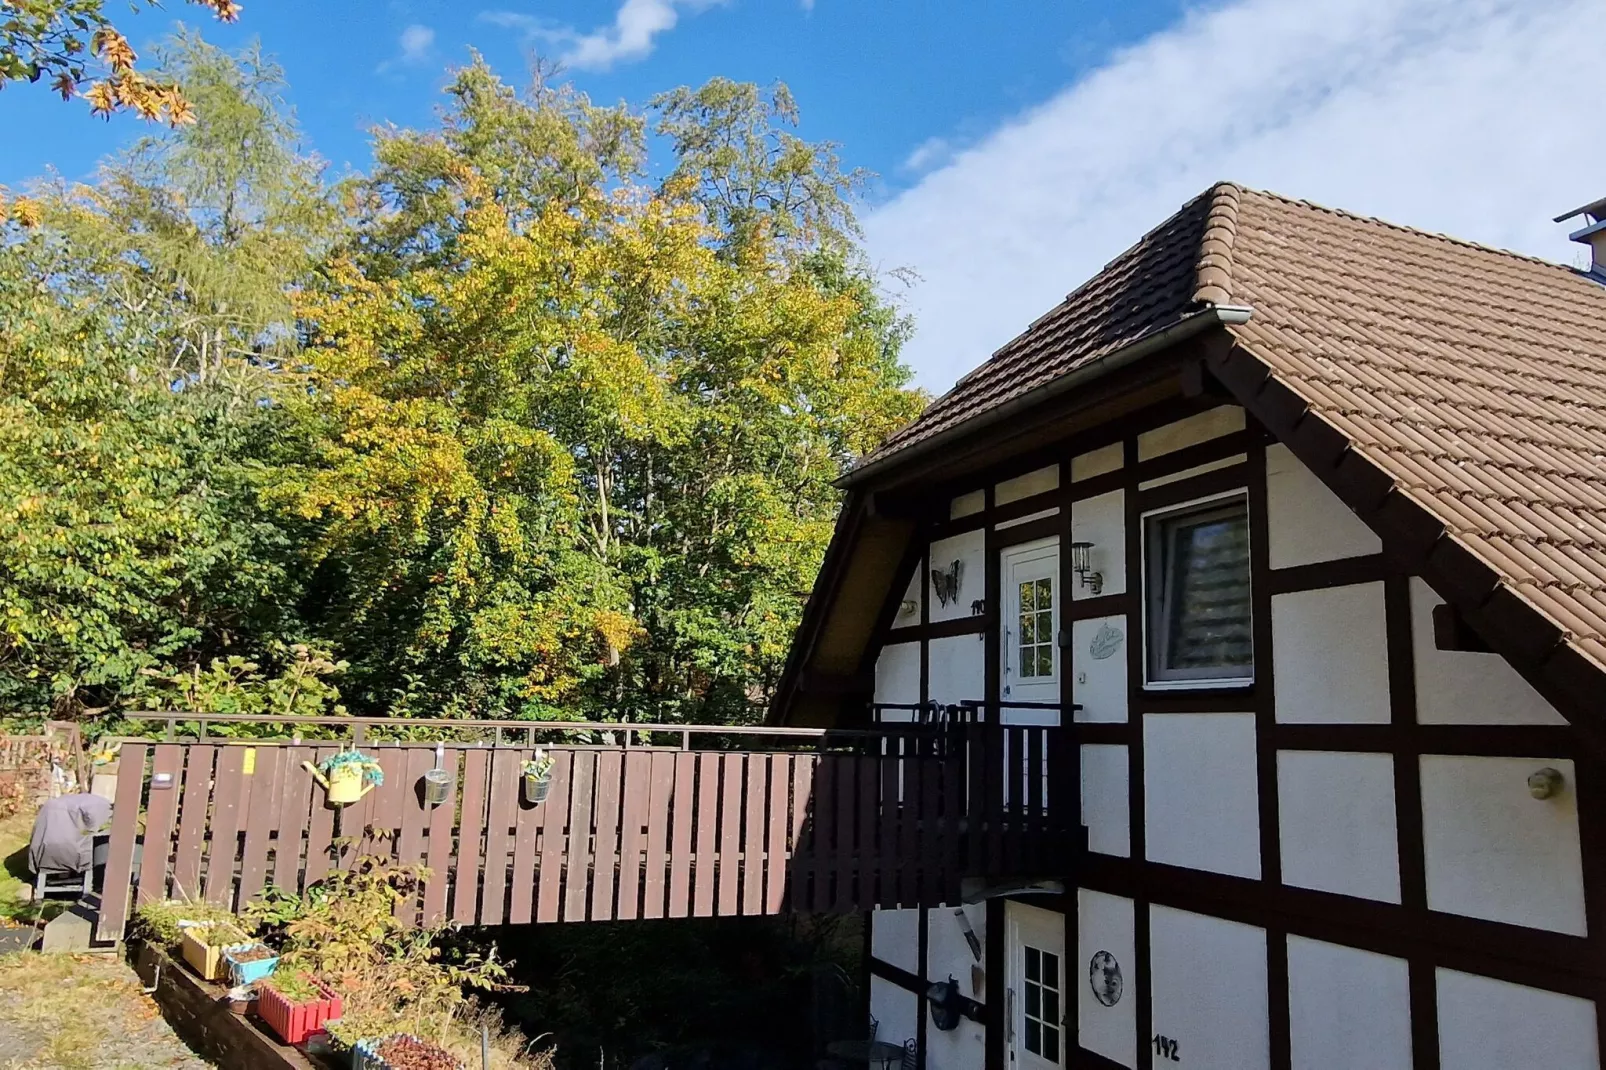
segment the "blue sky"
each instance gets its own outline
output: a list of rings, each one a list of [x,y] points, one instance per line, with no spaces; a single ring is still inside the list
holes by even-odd
[[[1571,264],[1583,255],[1550,216],[1606,194],[1606,137],[1599,136],[1598,0],[756,0],[620,0],[454,3],[425,0],[247,0],[239,26],[221,27],[181,0],[167,6],[122,21],[135,45],[145,51],[181,17],[203,25],[209,38],[233,46],[257,36],[285,67],[307,141],[338,170],[368,164],[365,129],[378,121],[427,126],[447,69],[478,47],[509,80],[521,80],[531,50],[569,60],[571,80],[600,102],[642,102],[657,91],[718,76],[791,85],[803,112],[805,137],[838,141],[845,161],[883,176],[862,210],[869,256],[918,328],[905,354],[922,385],[940,392],[1198,191],[1221,178]],[[0,184],[18,185],[52,165],[68,177],[88,176],[98,159],[143,132],[133,119],[102,123],[35,86],[0,91]],[[920,281],[906,287],[892,269],[913,269]]]
[[[144,55],[181,17],[214,41],[232,47],[255,37],[284,66],[298,116],[311,145],[338,169],[369,163],[366,129],[378,121],[414,127],[430,123],[448,67],[463,63],[476,48],[508,79],[522,82],[532,51],[570,59],[568,77],[599,102],[643,102],[658,91],[719,76],[765,83],[784,80],[798,98],[808,136],[840,142],[847,161],[882,175],[882,197],[905,186],[942,159],[941,146],[983,134],[1000,120],[1045,98],[1122,45],[1140,39],[1174,19],[1180,0],[1093,3],[1086,0],[1016,0],[994,5],[926,0],[910,3],[845,0],[730,0],[726,2],[491,0],[483,4],[396,0],[248,0],[237,25],[218,24],[200,7],[169,0],[165,8],[125,18],[120,25]],[[141,131],[137,121],[98,122],[48,93],[13,87],[0,95],[0,127],[16,135],[0,168],[0,183],[18,184],[52,165],[70,178],[87,175],[101,157]],[[676,25],[654,32],[667,14]]]

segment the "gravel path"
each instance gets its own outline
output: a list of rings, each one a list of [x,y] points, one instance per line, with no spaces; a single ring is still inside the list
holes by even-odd
[[[11,1070],[112,1070],[116,1068],[151,1068],[155,1070],[205,1070],[212,1065],[194,1054],[173,1034],[154,1002],[144,995],[134,971],[120,958],[110,955],[72,955],[25,952],[0,956],[0,1068]]]

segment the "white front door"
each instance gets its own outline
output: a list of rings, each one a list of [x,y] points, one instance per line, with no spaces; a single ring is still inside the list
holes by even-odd
[[[1008,971],[1006,996],[1007,1034],[1011,1066],[1017,1070],[1046,1070],[1065,1066],[1066,972],[1064,957],[1064,918],[1060,914],[1014,902],[1006,904]]]
[[[1059,630],[1059,541],[1053,538],[1002,550],[1000,573],[1004,602],[1001,620],[1001,686],[1002,722],[1024,724],[1058,724],[1057,710],[1011,710],[1009,702],[1059,702],[1063,658],[1057,642]]]

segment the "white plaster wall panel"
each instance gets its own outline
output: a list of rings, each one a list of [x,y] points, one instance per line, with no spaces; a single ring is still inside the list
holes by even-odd
[[[984,947],[980,964],[973,958],[953,908],[932,909],[927,916],[929,937],[927,979],[933,982],[943,981],[952,976],[958,984],[961,992],[983,1003],[986,994],[973,992],[971,966],[985,964],[985,906],[980,904],[962,909]],[[985,1030],[982,1024],[963,1017],[957,1028],[948,1032],[938,1031],[929,1020],[929,1010],[922,1010],[928,1014],[927,1045],[927,1070],[970,1070],[983,1065],[985,1058]]]
[[[1134,908],[1132,900],[1082,888],[1078,892],[1078,949],[1067,969],[1067,981],[1076,989],[1079,1045],[1129,1068],[1136,1067],[1136,986],[1140,980],[1134,937]]]
[[[1118,470],[1124,465],[1124,445],[1119,441],[1095,450],[1074,456],[1071,462],[1071,478],[1073,483]]]
[[[1221,406],[1141,434],[1138,438],[1138,460],[1142,461],[1243,430],[1245,426],[1244,410],[1236,406]]]
[[[1581,857],[1572,762],[1560,759],[1532,759],[1423,755],[1420,760],[1427,898],[1429,909],[1576,935],[1586,934]],[[1548,766],[1564,776],[1564,787],[1548,800],[1533,799],[1526,782],[1530,774]]]
[[[1258,1070],[1269,1066],[1268,1003],[1266,968],[1266,938],[1264,930],[1239,923],[1154,905],[1150,913],[1152,1018],[1153,1035],[1175,1045],[1176,1061],[1156,1052],[1153,1062],[1156,1068],[1178,1064],[1191,1070]]]
[[[1076,502],[1072,505],[1072,540],[1093,543],[1089,555],[1091,568],[1102,575],[1102,595],[1116,594],[1125,592],[1124,492],[1118,490]],[[1093,597],[1092,591],[1077,579],[1072,590],[1072,599]]]
[[[1058,515],[1060,510],[1056,507],[1038,511],[1013,519],[994,524],[994,531],[1000,531],[1015,527],[1019,527],[1045,518]]]
[[[1382,581],[1276,595],[1271,600],[1276,717],[1280,723],[1388,723],[1391,716],[1388,677],[1384,592]]]
[[[920,605],[924,592],[925,582],[921,569],[918,565],[910,578],[893,619],[893,627],[908,627],[920,625]]]
[[[870,1015],[878,1022],[876,1039],[900,1044],[907,1038],[916,1036],[918,1016],[922,1011],[919,998],[914,994],[878,976],[872,976],[870,980]]]
[[[1081,768],[1081,801],[1082,821],[1087,830],[1088,849],[1093,852],[1127,858],[1130,852],[1129,769],[1128,747],[1117,744],[1088,744],[1080,746]]]
[[[1376,535],[1282,444],[1273,444],[1266,449],[1268,549],[1270,567],[1280,568],[1379,553],[1382,545]]]
[[[974,1070],[985,1065],[985,1030],[983,1025],[962,1017],[959,1024],[953,1031],[944,1032],[938,1030],[928,1021],[926,1060],[927,1070]]]
[[[1288,885],[1395,903],[1400,902],[1400,892],[1393,759],[1391,755],[1310,751],[1280,751],[1277,756],[1282,880]]]
[[[979,489],[954,498],[950,501],[950,519],[956,519],[982,512],[985,507],[985,491]]]
[[[994,488],[994,506],[1005,504],[1055,489],[1059,486],[1059,466],[1055,464],[997,483]]]
[[[971,607],[972,603],[985,597],[985,531],[975,530],[935,542],[930,547],[928,575],[924,578],[926,596],[929,600],[929,618],[932,622],[972,616]],[[955,561],[961,562],[960,589],[958,598],[944,605],[932,589],[929,570],[949,570]]]
[[[912,973],[918,970],[918,948],[919,910],[915,909],[878,910],[871,913],[871,953],[875,957]]]
[[[920,701],[920,644],[915,642],[886,645],[882,648],[876,662],[874,701],[882,703],[916,703]]]
[[[1255,720],[1251,713],[1211,713],[1203,714],[1150,714],[1144,716],[1146,842],[1147,858],[1156,862],[1257,879],[1261,876]]]
[[[1411,579],[1412,630],[1418,723],[1451,724],[1566,724],[1566,720],[1523,679],[1499,654],[1440,650],[1435,646],[1431,610],[1444,602],[1422,579]]]
[[[930,642],[928,698],[943,703],[956,703],[962,700],[978,700],[984,698],[984,658],[986,647],[985,638],[976,634],[935,639]]]
[[[1073,703],[1083,707],[1073,713],[1076,721],[1112,723],[1123,723],[1128,719],[1127,654],[1126,643],[1130,640],[1126,615],[1075,620],[1071,625],[1070,663]]]
[[[1363,950],[1290,935],[1287,943],[1292,1070],[1412,1070],[1412,1056],[1408,965],[1405,960]]]
[[[1591,1000],[1441,968],[1436,971],[1440,1065],[1447,1070],[1510,1070],[1527,1066],[1573,1070],[1595,1070],[1600,1064],[1595,1005]]]
[[[1247,461],[1247,454],[1236,454],[1186,469],[1140,482],[1139,490],[1148,490],[1201,475],[1224,468],[1230,467]]]

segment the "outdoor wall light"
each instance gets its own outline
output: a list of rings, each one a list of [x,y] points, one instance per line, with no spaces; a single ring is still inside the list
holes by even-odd
[[[1549,799],[1559,793],[1564,783],[1564,775],[1554,768],[1546,767],[1531,774],[1528,778],[1527,782],[1530,794],[1533,798],[1541,800]]]
[[[1101,572],[1091,570],[1090,553],[1094,544],[1088,541],[1073,541],[1070,545],[1072,570],[1079,578],[1079,583],[1096,595],[1101,593],[1103,580]]]
[[[939,1031],[951,1031],[957,1027],[962,1016],[980,1022],[983,1011],[981,1005],[961,994],[956,980],[951,975],[947,981],[934,983],[927,988],[926,996],[931,1008],[932,1022]]]

